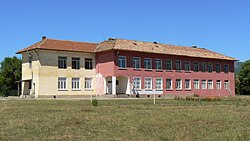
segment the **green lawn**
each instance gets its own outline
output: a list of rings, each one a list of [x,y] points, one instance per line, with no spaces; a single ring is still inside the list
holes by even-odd
[[[214,140],[244,140],[242,141],[250,140],[250,99],[237,98],[228,100],[216,101],[192,101],[178,100],[158,99],[155,106],[152,99],[142,100],[105,100],[99,101],[99,107],[93,107],[90,101],[84,100],[10,100],[0,101],[0,140],[60,140]]]

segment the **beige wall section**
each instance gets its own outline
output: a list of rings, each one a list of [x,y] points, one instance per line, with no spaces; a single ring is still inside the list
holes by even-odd
[[[32,79],[32,71],[33,73],[33,80],[35,83],[35,91],[36,97],[41,97],[59,95],[70,96],[79,95],[77,96],[86,95],[91,95],[95,94],[95,89],[94,91],[95,86],[93,86],[93,90],[85,90],[85,78],[93,78],[93,85],[95,85],[95,54],[91,53],[70,52],[64,51],[37,50],[38,55],[34,54],[34,58],[32,62],[32,69],[29,69],[29,65],[28,61],[23,61],[23,71],[22,69],[23,76],[23,80],[28,79]],[[58,77],[67,77],[67,90],[58,90]],[[67,69],[58,69],[58,56],[62,56],[67,57]],[[74,77],[80,77],[80,90],[72,90],[71,82]],[[72,57],[80,57],[80,69],[78,70],[72,69]],[[85,58],[92,58],[93,62],[93,70],[85,70]],[[24,52],[23,56],[23,60],[28,60],[28,54]],[[40,61],[36,61],[36,59],[39,60]]]

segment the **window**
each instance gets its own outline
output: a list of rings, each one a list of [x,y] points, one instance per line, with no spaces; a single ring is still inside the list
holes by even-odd
[[[196,62],[194,64],[194,72],[198,72],[199,70],[199,64],[200,63]]]
[[[182,83],[181,79],[176,79],[176,83],[175,87],[177,90],[181,90],[182,88]]]
[[[138,90],[141,89],[141,78],[137,77],[136,77],[133,79],[134,89]]]
[[[167,71],[171,71],[172,69],[172,61],[170,60],[166,60],[166,69]]]
[[[166,89],[168,90],[172,90],[172,79],[166,79]]]
[[[224,82],[224,89],[229,89],[229,82],[230,81],[226,80]]]
[[[118,61],[118,67],[121,68],[126,68],[126,57],[124,56],[119,56]]]
[[[213,81],[212,80],[208,80],[208,89],[213,89]]]
[[[213,71],[213,67],[212,63],[209,63],[208,66],[208,72],[212,72]]]
[[[184,70],[186,71],[190,71],[190,62],[189,61],[185,61],[184,64]]]
[[[191,89],[191,84],[190,81],[191,83],[190,79],[186,79],[185,82],[185,89]]]
[[[152,90],[152,78],[145,78],[145,80],[144,84],[145,90]]]
[[[91,78],[85,78],[85,88],[86,90],[90,90],[93,89],[93,79]]]
[[[221,65],[220,64],[216,64],[216,72],[219,73],[221,72]]]
[[[230,65],[226,64],[224,66],[224,72],[227,73],[229,72],[229,66]]]
[[[206,80],[202,80],[202,89],[207,89],[207,87]]]
[[[202,72],[206,72],[206,63],[205,62],[201,62],[201,70]]]
[[[148,58],[145,58],[144,61],[144,65],[145,69],[152,69],[152,59]]]
[[[156,86],[155,84],[156,90],[162,90],[163,89],[163,85],[162,78],[156,78]]]
[[[85,58],[85,69],[93,69],[93,64],[92,61],[93,63],[92,58]]]
[[[67,78],[63,77],[59,77],[58,80],[58,90],[66,90],[67,88]]]
[[[66,69],[67,67],[67,57],[60,57],[59,55],[58,60],[58,68]]]
[[[28,56],[29,68],[32,68],[32,56]]]
[[[72,78],[72,90],[80,90],[80,78]]]
[[[162,70],[162,60],[160,59],[156,59],[155,62],[156,66],[156,70]]]
[[[176,59],[175,66],[177,71],[181,71],[182,67],[181,69],[181,61],[177,60]]]
[[[133,57],[133,68],[136,69],[140,69],[141,67],[141,62],[139,57]]]
[[[199,81],[200,80],[196,79],[194,81],[194,89],[199,89]]]
[[[221,89],[221,80],[217,80],[216,83],[216,89]]]
[[[80,58],[74,58],[73,56],[72,61],[72,69],[80,69]]]

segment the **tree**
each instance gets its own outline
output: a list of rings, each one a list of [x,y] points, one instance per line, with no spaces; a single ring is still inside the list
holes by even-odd
[[[250,95],[250,60],[247,61],[243,63],[245,64],[243,64],[238,77],[238,81],[236,83],[237,90],[238,94],[243,95]]]
[[[13,95],[17,95],[17,89],[18,86],[16,82],[21,80],[21,73],[22,61],[16,57],[15,56],[13,57],[9,57],[3,58],[5,59],[1,62],[0,71],[0,95],[5,96]]]

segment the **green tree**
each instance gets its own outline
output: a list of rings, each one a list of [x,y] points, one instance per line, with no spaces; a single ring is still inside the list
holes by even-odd
[[[21,71],[22,61],[16,57],[15,56],[13,57],[9,57],[3,58],[5,59],[1,62],[0,71],[0,95],[4,96],[17,95],[17,89],[18,86],[16,82],[20,80],[21,80]]]
[[[245,64],[243,64],[238,77],[238,81],[236,83],[237,90],[238,94],[243,95],[250,95],[250,60],[247,61],[243,63]]]

